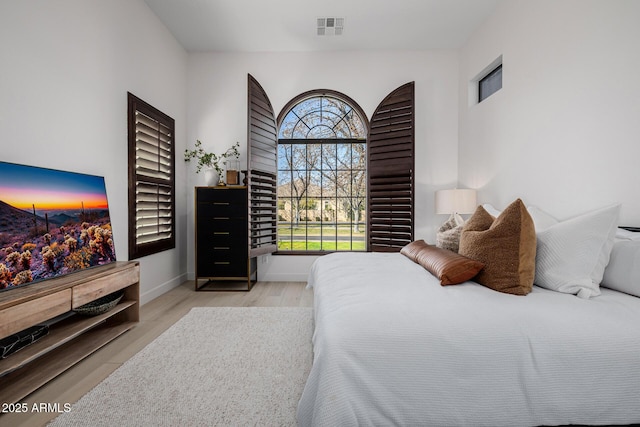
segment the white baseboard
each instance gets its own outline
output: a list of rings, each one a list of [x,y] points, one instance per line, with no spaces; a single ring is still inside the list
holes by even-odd
[[[141,306],[152,300],[167,292],[172,289],[178,286],[182,283],[187,280],[187,274],[185,273],[157,286],[150,290],[146,291],[140,295]]]

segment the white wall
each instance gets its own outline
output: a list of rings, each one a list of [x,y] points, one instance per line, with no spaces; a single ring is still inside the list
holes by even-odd
[[[185,146],[187,54],[142,0],[25,0],[0,2],[0,159],[5,161],[105,176],[118,261],[128,259],[127,198],[127,90],[176,119],[176,139],[177,153],[181,153]],[[141,294],[143,303],[185,280],[186,258],[186,220],[185,169],[183,162],[177,162],[177,249],[141,259]]]
[[[536,205],[561,219],[614,202],[622,202],[620,223],[630,225],[640,225],[639,171],[640,139],[640,2],[632,0],[557,0],[523,1],[510,0],[501,2],[495,12],[471,38],[460,57],[460,118],[459,173],[461,186],[479,188],[479,202],[490,202],[500,209],[519,196],[528,204]],[[499,55],[503,55],[503,88],[482,103],[468,107],[467,92],[469,81]]]
[[[636,166],[640,151],[640,79],[636,76],[640,65],[640,2],[633,0],[504,0],[461,51],[300,53],[266,54],[187,54],[141,0],[27,0],[0,3],[0,160],[106,176],[118,259],[127,260],[127,209],[126,94],[128,90],[176,119],[177,185],[177,249],[141,259],[143,301],[149,300],[193,275],[193,187],[204,181],[181,161],[182,150],[200,138],[207,147],[221,152],[236,141],[246,144],[247,73],[251,73],[265,88],[277,114],[287,101],[303,91],[321,88],[338,90],[356,100],[369,116],[388,92],[409,81],[416,81],[416,238],[433,239],[437,227],[445,218],[433,214],[433,191],[454,186],[480,188],[479,199],[502,208],[517,196],[562,218],[612,202],[622,201],[621,223],[639,225],[640,201],[636,194],[640,178]],[[468,108],[468,81],[498,56],[503,54],[504,88],[481,104]],[[313,257],[278,257],[259,265],[261,280],[304,280]]]
[[[266,91],[277,115],[287,102],[300,93],[314,89],[333,89],[348,95],[361,106],[369,117],[386,95],[404,83],[415,81],[416,99],[416,237],[434,241],[436,227],[447,217],[435,217],[433,206],[433,193],[435,189],[454,187],[457,181],[458,99],[458,55],[455,50],[412,52],[374,52],[233,54],[213,53],[189,55],[188,80],[188,146],[192,146],[196,139],[200,139],[207,148],[221,153],[238,140],[243,147],[242,162],[246,163],[247,119],[247,72],[255,77]],[[293,256],[268,256],[259,265],[259,280],[306,280],[309,267],[315,257]],[[194,175],[194,167],[190,167],[189,181],[189,271],[192,279],[194,275],[193,226],[193,185],[204,185],[203,177]]]

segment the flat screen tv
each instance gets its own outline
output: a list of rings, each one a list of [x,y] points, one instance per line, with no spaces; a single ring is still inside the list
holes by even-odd
[[[104,177],[10,163],[0,161],[0,292],[21,286],[75,272],[80,270],[110,263],[116,260]]]

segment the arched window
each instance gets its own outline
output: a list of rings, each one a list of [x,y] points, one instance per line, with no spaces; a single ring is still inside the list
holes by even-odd
[[[366,238],[367,178],[367,144],[368,122],[360,107],[348,97],[335,91],[319,90],[301,94],[288,103],[278,117],[277,175],[278,221],[277,231],[278,251],[289,252],[363,251],[367,249]]]
[[[287,104],[276,120],[273,108],[265,91],[253,77],[248,75],[247,185],[249,194],[250,258],[278,251],[282,253],[343,250],[360,250],[362,246],[372,252],[398,252],[414,239],[414,216],[415,82],[407,83],[390,92],[379,104],[368,122],[362,109],[348,97],[335,91],[317,90],[301,94]],[[366,244],[359,243],[366,236]],[[366,187],[366,196],[361,195]]]

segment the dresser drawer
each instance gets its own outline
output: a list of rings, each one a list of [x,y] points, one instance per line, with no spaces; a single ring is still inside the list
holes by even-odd
[[[197,275],[200,277],[246,277],[248,270],[247,260],[246,257],[244,259],[236,258],[238,259],[224,260],[210,260],[206,259],[202,260],[198,259],[198,268]]]
[[[246,238],[248,235],[248,225],[246,220],[233,218],[223,219],[199,222],[197,233],[198,238],[214,238],[222,236],[229,236],[232,238]]]
[[[247,206],[245,205],[236,204],[225,202],[207,202],[205,203],[198,203],[198,209],[197,211],[198,221],[205,221],[216,220],[222,218],[238,218],[246,221],[248,214]]]
[[[212,242],[208,242],[198,246],[198,262],[203,261],[214,261],[221,260],[226,261],[238,259],[246,259],[248,255],[247,252],[247,245],[234,245],[216,244]]]
[[[203,247],[217,246],[240,247],[246,248],[248,244],[248,240],[247,233],[241,233],[225,232],[223,231],[206,233],[202,231],[198,233],[197,239],[197,244],[198,248]]]
[[[241,203],[247,204],[248,198],[247,188],[218,188],[200,187],[196,189],[197,202],[218,202]]]

